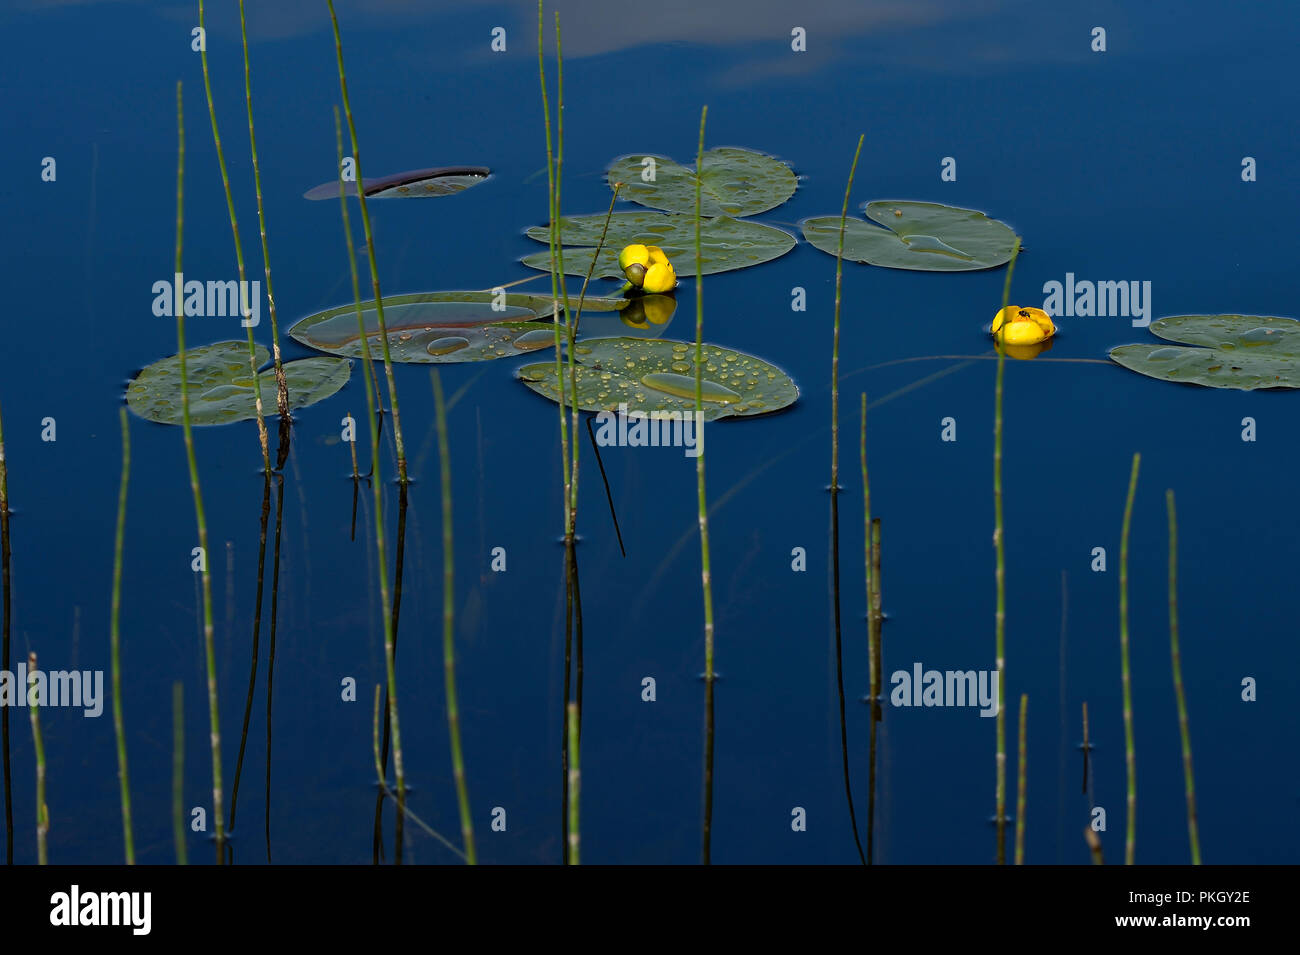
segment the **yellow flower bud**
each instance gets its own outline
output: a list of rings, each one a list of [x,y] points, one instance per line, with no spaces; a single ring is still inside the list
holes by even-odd
[[[620,269],[626,271],[630,265],[635,264],[646,266],[650,263],[650,251],[644,244],[631,244],[624,248],[618,258]]]
[[[644,291],[652,293],[662,293],[672,291],[677,286],[677,277],[673,266],[666,260],[652,264],[645,272],[641,285]]]
[[[1029,307],[1009,306],[999,311],[993,320],[992,333],[997,342],[1008,345],[1033,345],[1047,340],[1055,334],[1056,328],[1050,317],[1041,309]]]

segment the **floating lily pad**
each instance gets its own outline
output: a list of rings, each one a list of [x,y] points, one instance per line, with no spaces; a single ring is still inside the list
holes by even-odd
[[[983,212],[931,203],[889,200],[870,202],[864,207],[867,218],[886,227],[880,228],[860,219],[847,219],[845,226],[843,256],[845,260],[892,268],[928,271],[963,271],[987,269],[1003,265],[1010,260],[1016,236],[1012,229],[1000,221],[987,218]],[[824,216],[807,219],[802,224],[804,236],[813,246],[833,256],[838,252],[840,216]]]
[[[1133,371],[1157,379],[1231,389],[1300,388],[1300,322],[1287,318],[1228,314],[1163,317],[1151,323],[1149,330],[1160,338],[1194,347],[1153,344],[1132,344],[1113,348],[1109,353],[1112,360]]]
[[[614,213],[610,218],[608,230],[594,276],[622,278],[623,273],[617,262],[619,252],[626,245],[635,243],[659,245],[669,257],[678,276],[695,275],[694,216],[685,214],[638,211]],[[705,275],[761,264],[788,253],[796,244],[795,238],[782,230],[756,223],[723,216],[701,220],[701,249]],[[561,238],[564,243],[564,270],[566,274],[586,276],[605,224],[606,213],[561,218]],[[523,264],[545,271],[550,269],[550,249],[524,257]],[[550,241],[550,227],[537,226],[526,230],[529,237],[546,244]]]
[[[475,166],[452,166],[412,170],[381,177],[363,179],[364,191],[367,198],[425,198],[446,196],[462,191],[485,180],[490,174],[490,168]],[[338,199],[339,194],[339,182],[334,180],[309,189],[303,196],[310,200]],[[345,195],[357,196],[357,185],[355,181],[344,182]]]
[[[797,189],[797,178],[787,165],[766,154],[735,147],[717,147],[704,153],[700,178],[701,194],[701,217],[754,215],[779,206],[791,197]],[[622,157],[614,161],[606,176],[611,188],[617,182],[624,183],[619,196],[646,206],[671,212],[693,214],[695,206],[696,171],[664,156],[641,154]],[[655,180],[650,182],[643,181],[647,157],[655,160]]]
[[[186,366],[191,424],[196,425],[216,425],[256,418],[256,400],[247,342],[227,341],[186,350]],[[131,381],[127,390],[128,407],[142,418],[165,424],[182,424],[180,361],[179,354],[151,363]],[[298,409],[314,404],[334,394],[350,379],[351,363],[341,358],[318,357],[285,362],[284,367],[291,408]],[[264,414],[269,417],[276,412],[276,385],[274,368],[259,373]],[[254,350],[258,367],[269,361],[269,352],[259,344]]]
[[[588,340],[575,344],[578,408],[588,411],[618,411],[621,403],[630,411],[694,411],[695,379],[694,344],[668,340],[621,337]],[[706,421],[729,416],[751,416],[783,409],[798,400],[798,390],[793,380],[779,368],[746,353],[704,344],[703,415]],[[522,366],[516,374],[529,389],[558,402],[554,360]],[[563,373],[568,404],[569,371],[566,363]]]
[[[393,296],[384,300],[385,325],[388,331],[390,358],[398,363],[455,363],[517,356],[554,344],[554,323],[537,319],[552,316],[552,297],[506,293],[503,307],[493,308],[496,297],[490,292],[437,292]],[[288,332],[294,339],[310,347],[336,355],[359,358],[364,356],[354,303],[319,312],[296,323]],[[373,299],[361,304],[372,360],[382,358],[382,341]],[[626,298],[589,297],[584,301],[583,312],[611,312],[628,305]],[[576,295],[570,302],[576,306]]]

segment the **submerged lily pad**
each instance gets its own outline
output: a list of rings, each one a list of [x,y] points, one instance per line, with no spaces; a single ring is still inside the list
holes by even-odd
[[[216,425],[256,418],[256,400],[247,342],[227,341],[186,350],[186,367],[191,423],[195,425]],[[174,355],[150,364],[131,381],[127,390],[128,407],[142,418],[165,424],[182,424],[180,356]],[[351,363],[341,358],[316,357],[287,362],[283,365],[292,410],[306,407],[333,395],[350,379]],[[276,412],[276,381],[273,367],[259,373],[264,414],[269,417]],[[269,352],[259,344],[254,350],[258,367],[268,362]]]
[[[581,411],[618,411],[621,403],[630,411],[694,411],[695,377],[694,344],[668,340],[621,337],[580,341],[575,346],[578,400]],[[704,345],[703,416],[706,421],[731,416],[751,416],[783,409],[798,400],[798,389],[793,380],[779,368],[753,356],[709,344]],[[529,389],[558,402],[554,360],[522,366],[516,374]],[[566,404],[571,401],[567,360],[563,370]]]
[[[475,166],[451,166],[412,170],[376,178],[363,179],[364,192],[367,198],[422,198],[446,196],[462,191],[485,180],[491,173],[490,168]],[[303,196],[310,200],[338,199],[339,194],[339,182],[334,180],[309,189]],[[344,193],[349,196],[357,195],[357,182],[344,182]]]
[[[766,154],[742,148],[718,147],[704,152],[700,180],[702,217],[754,215],[779,206],[791,197],[797,189],[797,178],[787,165]],[[608,184],[624,183],[619,196],[646,206],[671,212],[694,214],[697,171],[664,156],[641,154],[622,157],[614,161],[607,174]],[[643,180],[647,157],[655,161],[655,179],[651,183]]]
[[[398,363],[454,363],[511,357],[554,345],[554,324],[537,319],[552,316],[552,297],[523,294],[505,294],[502,308],[493,308],[496,297],[490,292],[438,292],[392,296],[384,300],[385,325],[388,331],[390,358]],[[364,356],[354,303],[319,312],[296,323],[288,332],[294,339],[310,347],[336,355],[359,358]],[[372,360],[380,360],[383,352],[374,300],[362,302],[362,312]],[[626,298],[587,297],[582,311],[611,312],[628,305]],[[576,296],[570,300],[576,308]]]
[[[617,261],[620,249],[634,243],[658,245],[668,255],[678,276],[695,275],[694,215],[637,211],[614,213],[610,218],[604,244],[593,277],[623,278],[623,272]],[[782,230],[756,223],[723,216],[701,220],[701,250],[705,275],[761,264],[779,257],[794,248],[796,239]],[[606,213],[565,217],[561,218],[561,238],[564,243],[564,272],[569,275],[586,276],[605,225]],[[546,250],[524,257],[523,264],[545,271],[550,270],[550,251]],[[526,230],[529,237],[544,243],[550,242],[550,227],[538,226]]]
[[[860,219],[848,219],[845,224],[843,256],[845,260],[892,268],[929,271],[963,271],[987,269],[1003,265],[1010,260],[1017,234],[1003,222],[987,218],[983,212],[932,203],[888,200],[870,202],[864,207],[867,218],[886,227],[880,228]],[[807,219],[802,224],[804,236],[815,247],[834,256],[838,249],[840,216],[824,216]]]
[[[1286,318],[1229,314],[1177,316],[1162,318],[1151,323],[1149,330],[1160,338],[1187,345],[1135,344],[1119,346],[1109,352],[1111,359],[1126,368],[1157,379],[1231,389],[1300,388],[1300,321]]]

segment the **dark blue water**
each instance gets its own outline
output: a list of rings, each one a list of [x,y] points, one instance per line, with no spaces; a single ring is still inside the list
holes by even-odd
[[[804,216],[837,214],[858,133],[867,134],[852,199],[915,199],[983,209],[1025,237],[1011,299],[1039,306],[1048,280],[1151,281],[1154,316],[1193,313],[1296,314],[1292,60],[1300,25],[1288,3],[863,4],[662,4],[619,12],[596,2],[559,3],[565,30],[565,213],[605,211],[604,165],[627,152],[694,156],[700,105],[709,104],[708,144],[758,148],[788,161],[802,178],[795,198],[759,219],[792,230]],[[1022,692],[1029,695],[1027,861],[1085,862],[1080,707],[1089,705],[1095,803],[1107,810],[1106,857],[1123,853],[1125,774],[1117,604],[1120,526],[1132,452],[1143,453],[1131,538],[1130,583],[1139,863],[1188,860],[1181,757],[1169,658],[1164,489],[1178,494],[1183,655],[1204,857],[1211,862],[1294,862],[1300,845],[1293,581],[1300,561],[1287,479],[1296,469],[1294,396],[1169,386],[1103,363],[1010,362],[1006,376],[1007,687],[1010,748]],[[176,79],[184,81],[187,134],[185,273],[203,279],[236,278],[229,225],[190,30],[198,18],[171,5],[31,2],[0,13],[8,302],[2,390],[13,534],[13,659],[35,649],[46,667],[106,669],[122,388],[137,369],[176,350],[174,322],[151,315],[151,284],[173,272]],[[707,446],[718,670],[713,860],[720,862],[857,862],[843,785],[829,582],[830,363],[834,260],[804,243],[773,264],[706,278],[705,338],[779,363],[800,383],[801,401],[785,414],[709,426]],[[993,362],[927,357],[991,354],[983,330],[999,304],[1005,271],[942,275],[845,265],[841,355],[841,560],[849,755],[860,823],[867,813],[867,674],[857,402],[868,391],[873,513],[884,521],[885,671],[994,667]],[[487,862],[556,862],[560,857],[564,580],[556,409],[518,384],[507,361],[441,367],[451,409],[459,692],[468,779],[480,856]],[[628,554],[620,556],[589,444],[584,445],[579,553],[585,640],[581,801],[584,862],[690,862],[699,859],[704,659],[693,461],[674,449],[608,449],[604,456]],[[355,543],[349,537],[354,487],[339,421],[365,406],[359,366],[344,392],[299,413],[285,482],[267,803],[268,586],[233,846],[235,862],[265,861],[284,862],[370,862],[375,794],[370,697],[384,670],[370,496],[362,486]],[[525,3],[423,5],[355,1],[339,7],[366,175],[451,163],[492,166],[492,180],[453,198],[372,205],[384,293],[486,288],[532,275],[518,260],[542,247],[522,234],[547,216],[534,9]],[[212,807],[193,512],[180,429],[135,419],[123,596],[124,690],[139,859],[171,862],[171,684],[185,684],[185,805]],[[254,100],[280,327],[351,296],[337,205],[300,198],[334,174],[337,73],[325,5],[302,2],[249,11]],[[885,708],[876,828],[878,861],[982,863],[993,860],[994,722],[967,708]],[[396,371],[412,474],[397,668],[411,808],[441,833],[458,831],[442,690],[440,509],[428,370],[402,365]],[[210,540],[228,810],[252,658],[262,483],[253,422],[196,431]],[[105,863],[122,859],[112,720],[45,710],[51,861]],[[262,278],[236,17],[226,2],[209,11],[209,64],[251,277]],[[1152,338],[1125,318],[1065,318],[1049,358],[1104,359],[1110,346]],[[16,862],[35,860],[33,757],[25,710],[12,711]],[[234,319],[193,318],[190,345],[243,337]],[[693,338],[694,281],[684,281],[666,338]],[[437,843],[408,825],[407,861],[454,861]],[[391,561],[397,489],[385,483]],[[213,858],[202,833],[190,833],[191,859]],[[507,572],[488,570],[493,547],[506,548]],[[1107,28],[1107,52],[1090,50],[1092,27]],[[807,53],[790,50],[793,27],[807,29]],[[1244,156],[1258,160],[1258,182],[1241,181]],[[507,51],[490,51],[494,26],[507,28]],[[792,288],[807,289],[808,311],[791,311]],[[807,549],[807,572],[791,571],[792,548]],[[940,181],[940,160],[956,159],[957,181]],[[1093,547],[1107,549],[1106,572],[1090,570]],[[44,156],[56,158],[57,181],[40,180]],[[493,807],[506,809],[506,832],[490,831]],[[657,702],[640,699],[645,676],[657,680]],[[939,440],[945,417],[956,419],[956,442]],[[1244,417],[1256,419],[1258,440],[1241,441]],[[358,702],[340,699],[346,677],[357,680]],[[56,419],[57,441],[42,441],[42,418]],[[793,808],[806,809],[807,831],[791,830]],[[1258,681],[1257,701],[1241,700],[1244,678]]]

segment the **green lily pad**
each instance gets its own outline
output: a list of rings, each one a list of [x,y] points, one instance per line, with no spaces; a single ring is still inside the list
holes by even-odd
[[[440,197],[457,193],[482,182],[490,175],[490,168],[474,166],[453,166],[413,170],[365,180],[362,190],[368,198],[421,198]],[[317,201],[339,198],[339,185],[337,179],[309,189],[303,197]],[[343,184],[344,195],[357,196],[357,185],[354,179]]]
[[[848,219],[845,224],[843,256],[845,260],[892,268],[928,271],[966,271],[993,268],[1008,263],[1017,235],[1005,223],[987,218],[983,212],[932,203],[888,200],[869,202],[865,208],[867,218],[886,227],[880,228],[860,219]],[[802,227],[805,238],[815,247],[834,256],[838,252],[840,216],[823,216],[804,220]]]
[[[552,297],[526,294],[506,294],[502,308],[493,308],[495,297],[492,292],[437,292],[392,296],[384,300],[385,324],[389,334],[390,358],[398,363],[456,363],[516,356],[554,345],[553,322],[537,320],[552,315]],[[356,358],[364,357],[354,303],[333,308],[300,320],[289,331],[290,336],[307,346],[333,354]],[[372,299],[361,304],[372,359],[380,360],[382,352],[377,312]],[[583,304],[583,312],[613,312],[630,304],[624,298],[588,297]],[[576,308],[576,295],[570,301]]]
[[[186,350],[186,366],[191,424],[196,425],[218,425],[256,418],[256,400],[247,342],[227,341]],[[164,424],[182,424],[180,361],[179,354],[149,364],[127,386],[127,406],[140,417]],[[292,410],[306,407],[333,395],[350,379],[351,363],[341,358],[316,357],[287,362],[283,365]],[[259,373],[264,413],[269,418],[276,410],[276,379],[273,368]],[[254,350],[258,367],[269,361],[269,352],[259,344]]]
[[[608,232],[593,277],[623,278],[617,259],[622,247],[635,243],[659,245],[664,250],[679,277],[695,275],[694,215],[637,211],[614,213],[610,218]],[[757,265],[779,257],[794,248],[796,239],[782,230],[756,223],[723,216],[701,220],[701,250],[705,275]],[[561,238],[564,243],[564,270],[566,274],[586,276],[605,224],[606,213],[561,218]],[[550,269],[550,249],[523,258],[524,265],[545,271]],[[527,236],[541,242],[550,243],[550,227],[537,226],[527,230]]]
[[[618,411],[621,403],[631,412],[695,411],[695,383],[694,344],[669,340],[618,337],[583,341],[575,345],[576,368],[579,409],[589,411]],[[783,409],[798,400],[798,389],[793,380],[779,368],[753,356],[741,352],[704,344],[703,415],[705,421],[732,416],[751,416]],[[555,382],[555,361],[523,365],[515,374],[530,389],[556,402],[560,397]],[[568,390],[570,382],[567,360],[563,370],[566,404],[572,400]]]
[[[1197,347],[1145,344],[1118,345],[1109,352],[1111,359],[1126,368],[1152,378],[1228,389],[1251,390],[1270,388],[1300,388],[1300,321],[1286,318],[1229,314],[1163,317],[1151,323],[1149,330],[1160,338]]]
[[[717,147],[704,153],[700,177],[701,197],[701,217],[754,215],[779,206],[791,197],[797,189],[797,178],[787,165],[766,154],[735,147]],[[697,173],[694,167],[683,166],[665,156],[641,154],[625,156],[615,160],[606,176],[611,188],[618,182],[625,184],[618,195],[642,205],[671,212],[694,214]],[[644,162],[648,157],[655,160],[655,179],[651,183],[642,179],[647,167]]]

